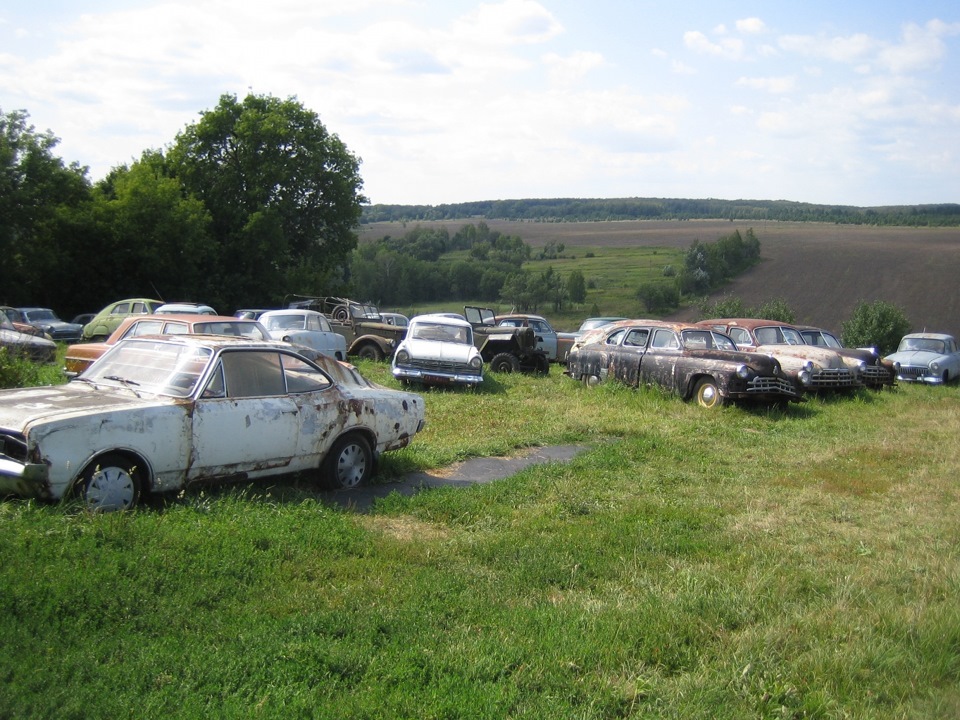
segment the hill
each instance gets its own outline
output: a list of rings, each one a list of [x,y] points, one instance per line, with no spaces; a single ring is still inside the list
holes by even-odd
[[[711,242],[738,229],[743,232],[752,227],[761,243],[761,263],[715,294],[715,298],[733,294],[752,306],[774,298],[784,298],[795,312],[798,322],[825,326],[838,332],[859,301],[885,300],[902,307],[914,328],[950,332],[960,337],[960,228],[887,226],[802,222],[708,220],[615,221],[555,223],[497,220],[484,220],[491,228],[520,238],[537,248],[552,241],[563,243],[569,248],[612,247],[672,247],[686,249],[695,240]],[[361,227],[361,239],[402,235],[411,223],[369,223]],[[419,222],[423,227],[445,226],[452,233],[473,219]],[[697,311],[689,308],[673,314],[676,319],[691,319]]]

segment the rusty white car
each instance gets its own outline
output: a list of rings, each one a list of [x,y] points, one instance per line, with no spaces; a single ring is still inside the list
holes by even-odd
[[[414,317],[409,323],[405,339],[400,343],[392,360],[392,374],[403,384],[414,382],[425,386],[454,384],[472,386],[477,385],[483,381],[482,370],[483,364],[480,352],[474,345],[473,328],[466,320],[439,314],[429,314]]]
[[[836,335],[825,329],[817,327],[802,325],[797,327],[807,344],[816,347],[824,347],[835,351],[842,357],[851,359],[858,366],[862,383],[866,387],[876,390],[895,385],[896,375],[893,363],[882,357],[876,348],[849,348],[844,346]]]
[[[943,384],[960,379],[960,349],[955,338],[950,334],[922,332],[905,335],[901,340],[896,352],[888,356],[884,359],[893,363],[899,380],[910,382],[921,382],[929,384]]]
[[[685,400],[693,400],[701,407],[711,409],[736,401],[776,404],[801,401],[803,385],[785,373],[776,359],[762,354],[739,351],[730,338],[716,331],[686,323],[639,319],[613,322],[587,332],[575,342],[567,358],[567,376],[591,386],[614,381],[633,387],[655,385],[675,393]]]
[[[699,321],[698,325],[716,330],[729,336],[741,350],[766,354],[776,358],[784,370],[799,379],[809,391],[823,391],[854,390],[863,386],[862,374],[866,364],[863,360],[841,356],[838,352],[830,348],[813,346],[806,343],[799,329],[791,325],[773,320],[745,318],[725,318]]]
[[[40,363],[48,363],[55,361],[57,346],[55,342],[43,336],[22,332],[17,329],[5,314],[0,314],[0,352],[34,361]]]
[[[354,488],[370,478],[381,453],[405,447],[424,426],[424,402],[420,395],[384,388],[363,378],[353,367],[322,356],[313,363],[286,343],[204,335],[134,337],[116,344],[78,378],[64,385],[0,390],[0,493],[55,500],[77,494],[91,510],[118,510],[132,507],[147,494],[178,490],[192,484],[237,479],[250,479],[295,472],[315,473],[331,488]]]
[[[272,338],[305,346],[339,360],[345,360],[347,356],[347,347],[345,338],[333,330],[328,319],[320,312],[308,309],[267,310],[260,315],[259,321],[267,330]]]

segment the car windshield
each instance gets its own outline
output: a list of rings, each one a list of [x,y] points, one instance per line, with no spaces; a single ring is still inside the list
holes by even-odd
[[[469,344],[473,343],[471,328],[457,325],[450,325],[438,322],[417,322],[409,331],[409,336],[417,340],[425,340]]]
[[[903,339],[898,349],[900,351],[925,351],[940,354],[944,354],[945,350],[945,344],[943,340],[932,338],[912,338],[908,337]]]
[[[180,397],[187,397],[192,393],[198,379],[202,376],[213,353],[207,348],[153,340],[137,340],[123,340],[81,374],[79,379],[131,389],[135,391]]]
[[[731,339],[724,335],[707,330],[684,330],[681,334],[683,344],[686,349],[717,349],[731,351],[737,351],[736,346]]]
[[[40,310],[33,310],[24,313],[27,319],[32,322],[47,320],[54,321],[58,319],[50,309],[42,309]]]

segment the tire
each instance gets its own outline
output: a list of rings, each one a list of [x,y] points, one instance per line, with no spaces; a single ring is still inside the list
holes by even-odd
[[[597,375],[583,374],[580,379],[583,384],[588,387],[594,387],[600,384],[600,379]]]
[[[538,355],[536,361],[535,374],[542,375],[549,375],[550,363],[548,358],[544,355]]]
[[[139,503],[143,492],[142,475],[135,463],[123,456],[110,453],[95,460],[85,469],[80,482],[80,496],[85,507],[92,511],[110,511],[131,509]]]
[[[338,321],[345,322],[349,317],[349,313],[346,307],[341,305],[336,307],[333,312],[333,318]]]
[[[373,473],[374,465],[373,454],[369,443],[364,436],[358,433],[352,433],[338,439],[323,460],[321,471],[324,482],[327,486],[333,489],[353,489],[367,482]]]
[[[694,391],[694,396],[698,405],[703,408],[710,409],[719,408],[726,404],[726,400],[721,394],[718,386],[713,377],[704,377],[697,382]]]
[[[518,372],[520,368],[520,363],[517,357],[513,354],[504,352],[496,355],[490,361],[489,365],[491,372],[504,373],[511,373]]]
[[[381,349],[375,343],[366,343],[358,349],[357,356],[362,359],[377,361],[382,361],[385,356]]]

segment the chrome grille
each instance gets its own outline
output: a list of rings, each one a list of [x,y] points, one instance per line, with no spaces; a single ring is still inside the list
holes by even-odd
[[[467,365],[451,361],[427,359],[412,359],[404,363],[400,363],[403,366],[429,372],[430,371],[440,371],[454,373],[477,374],[479,371],[473,369]]]
[[[882,366],[872,365],[863,369],[862,374],[864,379],[874,382],[886,382],[892,380],[892,373],[887,368]]]
[[[749,382],[747,392],[752,393],[774,394],[778,393],[783,394],[793,395],[797,394],[792,383],[783,378],[767,376],[757,376]]]
[[[912,380],[919,380],[928,376],[930,370],[925,366],[901,366],[899,370],[899,376],[905,379]]]
[[[812,372],[812,386],[816,388],[835,387],[850,387],[857,384],[853,372],[847,368],[841,368],[837,369],[824,369]]]

